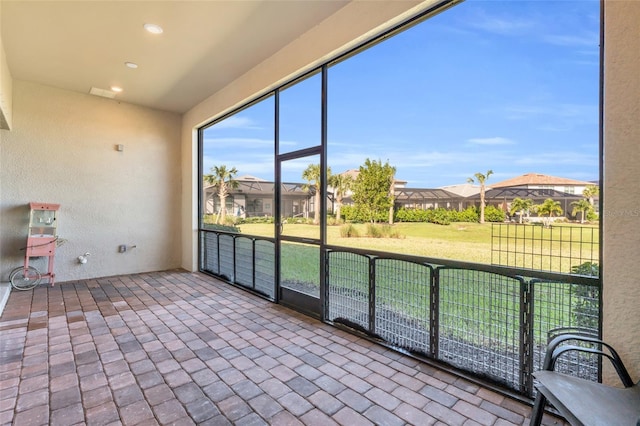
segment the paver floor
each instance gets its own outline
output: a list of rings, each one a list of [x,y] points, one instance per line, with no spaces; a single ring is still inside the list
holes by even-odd
[[[61,283],[54,287],[40,286],[31,291],[12,292],[0,322],[0,424],[22,425],[226,425],[369,425],[434,425],[501,425],[529,423],[530,407],[428,365],[255,296],[202,274],[176,270]],[[554,424],[555,418],[549,417],[546,424]]]

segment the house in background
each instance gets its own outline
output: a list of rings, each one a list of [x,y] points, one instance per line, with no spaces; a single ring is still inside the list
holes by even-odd
[[[563,216],[572,219],[576,219],[572,214],[572,203],[583,198],[582,193],[586,187],[595,183],[534,173],[528,173],[487,187],[485,193],[485,202],[487,206],[493,206],[509,214],[511,202],[516,198],[530,199],[537,205],[550,198],[559,202],[563,210]],[[467,183],[436,188],[415,188],[407,187],[407,181],[395,180],[395,208],[418,209],[434,209],[441,208],[460,211],[472,206],[479,208],[480,202],[479,186]],[[274,183],[250,175],[246,175],[233,179],[238,183],[238,188],[232,188],[226,201],[227,215],[250,217],[273,215]],[[282,211],[284,217],[310,217],[314,210],[314,189],[305,190],[302,183],[282,183],[282,190],[284,195]],[[204,214],[216,214],[221,209],[216,186],[209,185],[204,188]],[[334,188],[328,186],[328,211],[335,212]],[[343,205],[354,205],[349,190],[343,199]],[[352,169],[342,172],[355,180],[359,172]],[[597,212],[597,196],[593,205]]]
[[[495,183],[490,184],[491,189],[514,188],[536,189],[551,190],[561,193],[581,195],[586,187],[594,184],[593,182],[583,181],[559,177],[536,173],[528,173],[520,176]]]
[[[229,188],[229,194],[226,198],[226,215],[241,217],[269,217],[274,216],[275,183],[249,175],[245,175],[233,179],[238,185],[234,188]],[[309,218],[314,211],[314,200],[315,190],[312,186],[305,190],[305,183],[295,182],[284,182],[281,184],[282,202],[281,211],[284,217],[300,217]],[[220,200],[218,196],[218,189],[216,185],[208,185],[203,188],[203,214],[208,215],[217,215],[220,210]]]
[[[580,195],[562,192],[553,189],[539,188],[503,187],[499,188],[490,189],[485,192],[485,201],[487,206],[492,205],[510,215],[511,204],[516,197],[524,200],[528,199],[532,201],[534,205],[542,204],[547,198],[559,202],[564,214],[560,215],[572,219],[576,219],[571,215],[572,209],[571,203],[584,198]],[[534,216],[530,219],[535,222],[541,220],[536,217],[534,212],[529,212]],[[479,205],[479,196],[473,196],[475,204]]]
[[[229,194],[226,199],[226,210],[228,215],[240,216],[244,213],[244,217],[261,216],[273,216],[274,183],[254,176],[245,175],[233,179],[237,183],[237,187],[229,189]],[[220,210],[220,200],[218,196],[218,187],[215,185],[208,185],[203,188],[203,213],[206,215],[216,215]],[[300,194],[304,199],[308,198],[308,194]]]
[[[439,188],[455,194],[462,197],[468,197],[473,196],[479,194],[480,190],[480,186],[475,184],[467,183],[458,184],[443,186]]]

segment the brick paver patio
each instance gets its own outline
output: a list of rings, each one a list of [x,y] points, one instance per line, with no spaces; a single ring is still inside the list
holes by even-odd
[[[501,425],[528,423],[530,407],[440,370],[198,273],[168,271],[56,284],[53,288],[42,285],[26,293],[13,291],[0,321],[0,424],[29,425],[152,425],[156,424],[187,425],[302,425],[400,425],[404,424]],[[554,424],[555,418],[549,417],[546,424]]]

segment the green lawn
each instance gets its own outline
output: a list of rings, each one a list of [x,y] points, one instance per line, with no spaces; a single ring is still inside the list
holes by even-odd
[[[514,319],[519,317],[519,283],[513,279],[479,271],[454,270],[448,278],[441,277],[440,306],[444,329],[450,337],[474,340],[471,335],[475,332],[483,338],[485,332],[500,334],[493,339],[516,341],[520,323]],[[340,236],[340,226],[328,227],[328,242],[332,245],[489,264],[491,264],[492,224],[460,223],[445,226],[426,223],[402,223],[394,225],[403,238],[344,238]],[[428,277],[418,266],[390,261],[376,266],[376,289],[379,300],[389,309],[408,318],[423,318],[428,309]],[[575,304],[569,286],[549,287],[537,287],[536,323],[535,336],[537,342],[545,341],[547,328],[573,324]],[[317,246],[286,242],[282,249],[282,264],[283,284],[304,283],[308,286],[319,286],[319,251]],[[366,259],[338,253],[331,263],[332,285],[345,292],[368,293],[368,268]],[[554,251],[567,244],[553,239],[561,233],[536,226],[521,225],[516,228],[523,238],[549,238],[549,250]],[[318,228],[312,225],[286,224],[286,235],[314,238],[318,236]],[[239,226],[242,233],[273,238],[274,227],[270,224],[244,224]],[[365,234],[366,225],[357,224],[358,232]],[[580,229],[580,225],[563,225],[563,227]],[[563,229],[561,235],[572,235]],[[597,239],[598,233],[594,232],[591,238]],[[573,248],[564,246],[565,253]]]
[[[492,224],[464,223],[456,223],[449,225],[439,225],[428,223],[399,223],[393,226],[404,237],[400,238],[370,238],[366,237],[346,238],[340,236],[340,226],[328,226],[327,240],[330,245],[389,252],[486,264],[491,264],[492,232]],[[519,239],[539,241],[541,237],[550,241],[543,243],[533,243],[532,247],[533,253],[550,254],[557,256],[561,255],[570,258],[579,259],[584,255],[585,245],[591,245],[591,237],[597,241],[598,234],[597,227],[590,227],[595,229],[593,236],[587,235],[582,247],[558,241],[558,227],[554,228],[552,241],[551,231],[538,226],[526,225],[515,225],[512,229],[517,230]],[[309,238],[317,238],[318,234],[317,226],[301,224],[285,224],[285,234]],[[274,237],[274,224],[243,224],[239,226],[243,233],[259,236]],[[573,227],[577,230],[589,227],[585,225],[562,224],[564,237]],[[360,235],[365,235],[366,224],[354,224],[355,228],[359,231]],[[555,268],[568,273],[567,266]]]

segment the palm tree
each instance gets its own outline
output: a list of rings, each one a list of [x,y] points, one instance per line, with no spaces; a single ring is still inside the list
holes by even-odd
[[[576,215],[579,211],[581,214],[581,218],[580,222],[582,225],[585,221],[585,215],[594,208],[588,199],[580,199],[582,200],[575,201],[570,204],[574,206],[572,211],[572,215]]]
[[[510,214],[512,215],[517,212],[519,212],[519,223],[522,224],[523,219],[523,215],[530,210],[533,206],[533,200],[529,199],[523,199],[515,197],[511,204]]]
[[[220,202],[220,211],[215,223],[225,223],[226,215],[226,199],[229,194],[229,188],[238,188],[238,182],[233,179],[238,172],[236,168],[227,169],[227,165],[214,166],[209,170],[213,173],[204,176],[205,182],[218,187],[218,195]]]
[[[492,170],[488,170],[485,175],[479,172],[474,174],[475,178],[468,178],[468,183],[474,183],[477,181],[480,185],[480,223],[482,224],[486,221],[484,220],[485,204],[485,183],[493,172]]]
[[[545,221],[543,218],[543,222],[546,228],[550,226],[551,218],[556,212],[559,216],[563,213],[563,209],[561,207],[560,202],[554,200],[548,197],[542,204],[534,206],[535,210],[542,216],[547,215],[548,217]]]
[[[598,195],[599,195],[599,187],[595,185],[589,185],[587,186],[586,186],[582,193],[584,197],[588,200],[591,206],[595,205],[594,204],[594,197]]]
[[[341,212],[340,214],[343,199],[345,194],[350,190],[354,181],[352,176],[347,174],[337,174],[329,177],[328,181],[330,186],[333,188],[336,205],[336,209],[335,212],[337,221],[340,221],[341,217]]]
[[[321,193],[320,182],[321,170],[319,164],[309,164],[307,168],[302,172],[302,178],[308,182],[302,186],[303,190],[308,191],[312,188],[315,190],[314,207],[314,215],[313,224],[319,224],[320,212],[320,199]],[[329,167],[327,170],[327,176],[329,180],[331,172]]]

